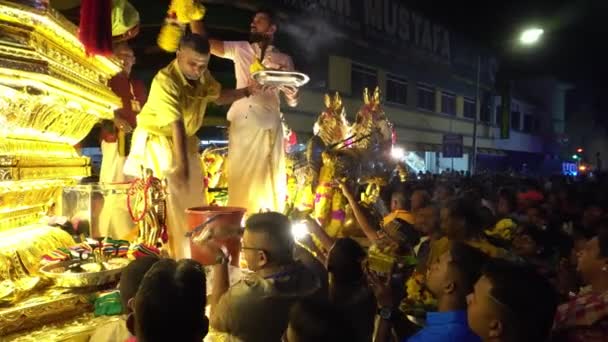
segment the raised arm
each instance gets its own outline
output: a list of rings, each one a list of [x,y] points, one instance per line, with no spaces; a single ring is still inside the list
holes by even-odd
[[[340,188],[352,209],[356,220],[363,232],[370,241],[373,242],[379,239],[378,233],[374,228],[365,214],[364,214],[362,209],[355,197],[355,195],[350,191],[345,183],[341,181],[338,181]]]

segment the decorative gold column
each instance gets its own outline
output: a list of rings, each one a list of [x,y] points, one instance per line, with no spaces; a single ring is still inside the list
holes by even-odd
[[[113,118],[113,111],[121,105],[121,101],[107,86],[108,80],[122,69],[117,60],[95,56],[87,56],[76,36],[77,27],[48,6],[48,1],[36,0],[8,1],[0,0],[0,103],[0,302],[16,301],[38,286],[40,280],[37,275],[40,257],[51,250],[75,243],[70,235],[60,229],[46,226],[42,218],[54,215],[63,186],[74,184],[91,173],[89,158],[79,155],[74,146],[84,138],[99,120]]]

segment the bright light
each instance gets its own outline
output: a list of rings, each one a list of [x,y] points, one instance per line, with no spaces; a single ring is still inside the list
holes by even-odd
[[[582,153],[583,151],[583,149],[582,148],[578,148],[576,151],[578,152],[576,153]]]
[[[544,30],[540,28],[532,28],[524,31],[523,32],[520,37],[520,42],[523,44],[527,45],[531,45],[537,43],[544,32]]]
[[[583,172],[587,170],[587,166],[585,165],[580,165],[579,167],[579,171]]]
[[[574,155],[573,154],[572,159],[577,160],[578,159],[578,155]]]
[[[391,152],[391,156],[395,159],[399,160],[403,160],[405,156],[405,151],[403,148],[395,146],[393,146]]]
[[[296,222],[298,223],[293,223],[291,228],[293,237],[297,240],[301,240],[309,234],[309,230],[307,224],[304,222]]]

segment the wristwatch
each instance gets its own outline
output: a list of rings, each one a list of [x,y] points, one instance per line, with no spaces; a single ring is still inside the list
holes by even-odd
[[[381,307],[380,309],[379,307],[377,314],[384,320],[390,321],[393,317],[393,309],[390,307]]]
[[[218,253],[218,254],[215,259],[216,264],[221,264],[225,265],[229,263],[229,257],[227,256],[223,253]]]

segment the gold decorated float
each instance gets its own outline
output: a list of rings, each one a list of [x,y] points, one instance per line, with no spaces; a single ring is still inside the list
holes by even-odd
[[[314,127],[314,135],[308,143],[306,154],[306,164],[292,171],[294,180],[290,181],[298,185],[289,187],[293,193],[288,196],[295,199],[291,205],[296,211],[309,213],[322,224],[329,235],[335,237],[361,233],[354,225],[354,218],[346,200],[338,186],[337,179],[366,186],[361,202],[373,214],[372,207],[379,197],[380,186],[385,185],[394,166],[390,157],[393,135],[392,126],[385,115],[380,102],[380,92],[377,87],[372,96],[366,88],[363,94],[363,105],[358,112],[352,125],[347,121],[345,109],[339,94],[325,96],[325,108],[316,121]]]
[[[42,256],[61,247],[65,248],[76,244],[72,236],[61,229],[50,225],[47,218],[62,214],[61,194],[64,187],[75,185],[79,180],[92,174],[90,159],[80,155],[74,146],[82,140],[100,119],[112,119],[114,110],[121,105],[120,99],[107,87],[108,80],[122,69],[118,61],[98,56],[87,56],[76,35],[77,27],[48,7],[48,1],[0,1],[0,110],[0,336],[80,314],[91,309],[87,296],[70,290],[50,287],[53,283],[39,272]]]

